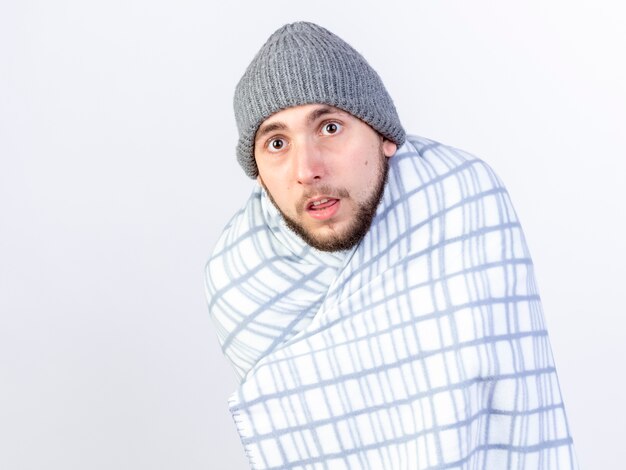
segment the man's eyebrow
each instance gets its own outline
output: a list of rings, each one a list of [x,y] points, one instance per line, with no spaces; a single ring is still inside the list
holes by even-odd
[[[311,124],[318,119],[323,116],[329,114],[336,114],[334,113],[341,114],[345,112],[337,108],[324,106],[316,109],[311,112],[307,117],[307,124]]]
[[[278,130],[286,130],[288,129],[287,125],[281,122],[274,122],[261,126],[257,132],[255,138],[255,142],[261,139],[265,135]]]
[[[308,114],[306,120],[309,125],[311,124],[321,117],[328,114],[346,114],[346,112],[338,108],[326,106],[315,109]],[[261,126],[258,130],[255,136],[255,142],[259,140],[264,136],[275,131],[279,130],[283,131],[288,129],[288,126],[284,123],[279,121],[277,122],[272,122]]]

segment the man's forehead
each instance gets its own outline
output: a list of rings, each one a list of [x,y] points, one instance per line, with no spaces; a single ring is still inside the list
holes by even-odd
[[[349,113],[341,109],[331,105],[323,103],[313,103],[309,104],[306,104],[285,108],[278,111],[267,118],[261,123],[263,124],[275,119],[279,119],[285,116],[295,115],[308,116],[312,114],[318,114],[322,112],[326,114],[331,113],[349,114]]]

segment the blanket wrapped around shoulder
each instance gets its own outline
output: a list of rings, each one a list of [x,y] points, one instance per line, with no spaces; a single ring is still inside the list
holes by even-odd
[[[205,269],[210,313],[224,351],[242,381],[228,402],[252,469],[306,468],[311,469],[576,469],[575,457],[528,250],[509,196],[497,176],[484,162],[462,151],[419,137],[410,137],[390,160],[389,179],[370,231],[354,250],[326,254],[310,247],[288,229],[262,189],[256,188],[244,208],[230,221]]]

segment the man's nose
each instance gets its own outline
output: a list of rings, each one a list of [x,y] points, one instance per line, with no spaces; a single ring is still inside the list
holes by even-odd
[[[295,176],[298,183],[304,185],[316,183],[324,177],[326,170],[323,153],[318,145],[313,141],[304,138],[297,146],[295,154]]]

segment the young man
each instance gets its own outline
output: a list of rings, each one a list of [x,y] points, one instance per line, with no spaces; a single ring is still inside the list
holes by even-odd
[[[276,30],[254,58],[235,91],[235,113],[239,131],[238,160],[245,172],[259,183],[247,203],[227,225],[206,267],[208,305],[224,352],[242,381],[229,403],[252,468],[409,469],[443,468],[530,469],[574,469],[574,453],[529,257],[520,226],[503,185],[489,167],[472,155],[423,138],[406,136],[391,99],[375,71],[352,47],[325,29],[310,23],[293,23]]]

